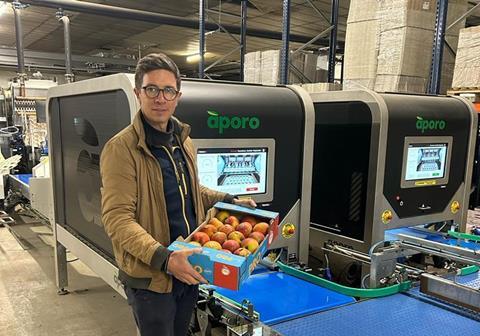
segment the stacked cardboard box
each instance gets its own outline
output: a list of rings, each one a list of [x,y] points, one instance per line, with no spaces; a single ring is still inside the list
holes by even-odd
[[[261,74],[260,79],[260,83],[268,85],[275,85],[279,83],[279,79],[280,69],[279,70],[280,62],[280,51],[276,50],[261,51],[261,66],[260,70]]]
[[[344,61],[344,89],[356,89],[364,87],[370,89],[374,89],[377,70],[377,61],[379,42],[379,25],[377,15],[379,0],[351,0],[347,24],[345,48]]]
[[[266,84],[267,85],[275,85],[280,83],[280,50],[267,50],[260,52],[261,51],[246,54],[245,59],[245,63],[244,76],[245,82]],[[318,69],[318,55],[309,53],[300,52],[290,56],[290,63],[294,66],[289,68],[288,82],[289,84],[309,82],[315,82],[326,81],[326,70],[322,69]]]
[[[426,91],[430,72],[437,4],[435,0],[352,0],[347,25],[345,53],[345,79],[344,86],[348,89],[354,87],[363,86],[378,91],[411,92],[422,93]],[[442,94],[450,85],[452,74],[452,68],[453,55],[447,48],[444,52],[442,75]],[[448,22],[452,22],[467,10],[467,0],[449,0]],[[448,31],[446,37],[455,51],[458,30],[465,24],[461,22]]]
[[[427,46],[433,46],[436,5],[434,1],[399,0],[380,0],[377,16],[379,21],[380,38],[378,58],[377,75],[375,86],[375,91],[412,92],[425,93],[431,61],[432,48]]]
[[[460,30],[465,27],[466,18],[465,18],[450,29],[446,31],[445,40],[453,50],[451,51],[447,45],[445,45],[443,55],[441,82],[441,93],[446,93],[446,91],[452,87],[452,82],[454,74],[455,60],[455,54],[457,51]],[[449,0],[449,5],[447,15],[447,26],[455,21],[465,13],[468,11],[468,0]]]
[[[466,28],[461,30],[459,40],[452,86],[456,88],[467,87],[480,87],[480,26],[476,26],[474,27]]]
[[[260,83],[261,79],[261,51],[251,52],[245,55],[244,76],[244,81],[248,83]]]
[[[309,83],[301,84],[302,88],[304,88],[307,92],[312,93],[330,91],[341,91],[342,89],[342,84],[336,83],[318,82],[320,83]]]

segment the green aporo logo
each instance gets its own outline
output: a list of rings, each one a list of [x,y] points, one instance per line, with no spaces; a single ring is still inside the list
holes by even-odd
[[[230,128],[237,129],[244,129],[248,128],[252,129],[256,129],[260,127],[260,122],[259,118],[255,117],[249,117],[245,116],[241,117],[233,116],[235,117],[221,116],[217,111],[208,110],[207,112],[209,115],[207,122],[208,127],[214,129],[218,129],[219,134],[223,134],[225,130]]]
[[[416,125],[417,130],[421,130],[422,134],[423,133],[427,130],[441,130],[445,129],[447,123],[443,120],[432,120],[424,119],[421,117],[417,116],[417,120]]]

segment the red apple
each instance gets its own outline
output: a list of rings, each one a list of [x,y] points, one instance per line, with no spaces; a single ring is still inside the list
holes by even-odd
[[[233,253],[229,250],[225,249],[221,249],[221,251],[232,254]]]
[[[259,244],[263,241],[265,237],[264,236],[261,232],[253,232],[247,237],[255,239]]]
[[[240,243],[235,240],[227,240],[222,246],[222,248],[228,250],[233,253],[233,252],[239,248],[240,248]]]
[[[211,249],[221,250],[222,248],[221,244],[216,241],[210,241],[206,242],[203,246],[204,247],[213,248]]]
[[[261,232],[264,236],[267,235],[269,228],[269,224],[268,224],[264,222],[260,222],[253,227],[253,231],[256,232]]]
[[[249,222],[252,226],[252,227],[256,225],[258,222],[258,220],[254,217],[250,215],[247,215],[242,218],[242,222]]]
[[[235,249],[234,254],[245,257],[249,256],[251,253],[250,251],[245,248],[240,248],[236,250]]]
[[[247,238],[243,240],[241,244],[242,247],[247,249],[248,250],[252,253],[254,253],[258,248],[259,244],[255,239],[251,238]]]
[[[219,231],[225,233],[227,236],[232,232],[236,230],[233,228],[234,227],[228,224],[226,224],[224,225],[218,229]]]
[[[217,228],[213,225],[209,224],[207,224],[199,231],[204,232],[209,236],[210,239],[213,235],[213,234],[217,232]]]
[[[245,236],[243,237],[248,237],[248,236],[252,231],[252,225],[248,222],[243,222],[239,224],[235,229],[240,232]]]
[[[216,232],[218,233],[213,234],[211,238],[211,240],[215,241],[221,244],[222,245],[227,239],[227,235],[225,233],[221,232]]]
[[[197,231],[199,232],[195,232],[192,237],[193,241],[199,242],[202,245],[209,241],[210,239],[208,235],[204,232]]]
[[[234,231],[228,235],[228,239],[235,240],[239,243],[244,239],[244,235],[240,232],[238,231]]]
[[[238,218],[232,215],[225,219],[224,224],[228,224],[232,226],[234,229],[239,223],[239,222]]]

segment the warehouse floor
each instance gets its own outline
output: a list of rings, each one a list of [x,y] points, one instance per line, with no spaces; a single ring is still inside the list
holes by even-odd
[[[136,335],[133,317],[125,299],[108,286],[80,261],[69,254],[69,287],[70,294],[61,296],[56,293],[52,231],[47,226],[37,223],[13,225],[12,230],[26,239],[20,244],[6,227],[0,227],[0,336],[27,336],[86,335],[90,336],[103,335]]]

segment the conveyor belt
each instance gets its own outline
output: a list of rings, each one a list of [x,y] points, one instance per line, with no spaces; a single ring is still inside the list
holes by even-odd
[[[273,329],[287,336],[316,336],[320,335],[351,336],[380,335],[410,336],[414,335],[431,336],[450,336],[454,335],[471,336],[480,336],[480,322],[465,317],[421,301],[403,294],[397,294],[392,296],[369,300],[292,320],[272,325]]]
[[[353,298],[332,291],[310,283],[281,272],[265,272],[252,275],[247,280],[241,287],[240,291],[234,291],[222,288],[214,287],[217,293],[237,302],[241,304],[244,299],[248,299],[254,305],[254,309],[260,314],[260,319],[263,323],[268,324],[276,323],[290,319],[322,311],[343,305],[355,302]]]
[[[390,230],[385,232],[385,240],[393,240],[398,239],[397,236],[399,234],[403,234],[425,239],[431,241],[454,246],[459,246],[477,251],[480,251],[480,244],[474,242],[470,242],[462,240],[458,240],[454,238],[446,237],[439,233],[433,232],[429,232],[411,227],[413,228],[406,228],[396,229]]]
[[[27,185],[29,185],[29,181],[32,176],[32,174],[14,174],[16,175],[11,175],[22,182]]]

